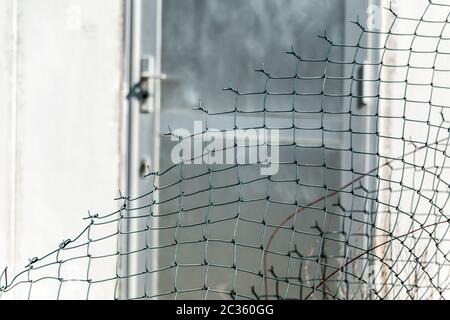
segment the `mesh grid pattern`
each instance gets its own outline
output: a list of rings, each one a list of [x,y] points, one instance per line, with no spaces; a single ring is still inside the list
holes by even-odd
[[[120,300],[130,281],[136,284],[131,299],[176,298],[221,299],[444,299],[450,296],[449,234],[450,221],[447,215],[450,183],[447,148],[449,136],[450,29],[449,25],[450,3],[429,1],[419,17],[402,17],[388,7],[388,21],[383,30],[370,30],[358,21],[352,22],[357,34],[352,43],[336,43],[325,34],[319,37],[325,48],[321,56],[305,57],[292,47],[285,60],[293,65],[291,75],[274,75],[262,66],[257,72],[264,80],[264,86],[258,92],[240,92],[231,86],[225,89],[233,102],[219,110],[209,110],[201,106],[196,109],[204,115],[204,130],[199,134],[179,139],[190,142],[210,134],[225,133],[229,144],[215,153],[255,148],[259,144],[241,145],[237,132],[242,129],[280,130],[279,173],[267,176],[260,174],[261,163],[207,164],[178,163],[148,174],[150,192],[136,197],[119,196],[124,205],[117,211],[106,215],[88,214],[86,227],[77,237],[63,241],[55,250],[44,256],[32,258],[22,272],[10,279],[6,269],[1,275],[0,294],[6,297],[38,298],[42,295],[52,298],[92,298],[99,294]],[[163,164],[175,142],[165,141],[161,149]],[[135,261],[134,266],[127,266],[127,261]],[[124,246],[128,240],[134,246]]]

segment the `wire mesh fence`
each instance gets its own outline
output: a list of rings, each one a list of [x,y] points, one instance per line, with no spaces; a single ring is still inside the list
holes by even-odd
[[[118,211],[108,214],[89,214],[85,219],[87,224],[80,234],[64,241],[48,254],[30,259],[22,272],[11,276],[6,268],[0,276],[0,293],[3,298],[94,298],[98,293],[117,299],[442,299],[450,297],[449,235],[450,219],[447,215],[450,183],[447,148],[449,139],[450,47],[450,2],[424,1],[424,8],[419,16],[402,16],[390,7],[384,8],[386,21],[381,29],[372,29],[358,20],[351,22],[357,36],[346,43],[336,43],[325,34],[319,36],[325,50],[313,57],[303,56],[300,49],[291,48],[287,53],[285,61],[293,66],[291,74],[275,75],[263,66],[255,71],[264,84],[259,91],[241,92],[231,86],[224,89],[233,102],[217,111],[201,105],[196,110],[204,115],[201,131],[181,137],[171,129],[161,146],[162,164],[169,164],[172,151],[181,144],[194,149],[192,153],[184,151],[181,161],[147,174],[149,192],[139,196],[119,196],[122,206]],[[237,153],[263,149],[278,153],[277,161],[239,161]],[[273,130],[280,136],[277,142],[255,138],[262,131],[267,138]],[[274,174],[260,174],[268,164],[278,166]],[[223,138],[221,147],[211,148],[209,143],[219,136]],[[234,160],[231,164],[212,160],[228,155]]]

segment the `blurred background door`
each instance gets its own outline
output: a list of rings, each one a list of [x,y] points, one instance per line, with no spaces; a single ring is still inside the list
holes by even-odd
[[[184,1],[166,0],[142,0],[139,10],[134,12],[134,22],[141,26],[130,46],[142,54],[135,55],[134,66],[139,59],[140,73],[136,68],[134,82],[138,81],[144,71],[151,75],[150,96],[134,109],[136,119],[130,125],[140,127],[134,131],[136,144],[130,177],[132,194],[143,194],[151,188],[149,180],[138,176],[147,171],[162,171],[171,165],[170,154],[173,144],[167,134],[170,129],[183,128],[193,131],[193,120],[205,120],[205,114],[191,110],[199,104],[213,113],[228,110],[233,106],[235,97],[221,90],[230,84],[241,92],[256,92],[264,88],[265,77],[252,71],[259,68],[263,62],[267,72],[278,76],[291,75],[295,72],[296,60],[284,53],[292,47],[306,58],[319,59],[326,57],[327,42],[316,39],[316,35],[326,35],[336,43],[355,42],[360,30],[349,22],[359,17],[363,24],[373,18],[372,6],[376,2],[335,0],[327,1],[189,0]],[[157,272],[150,279],[150,294],[160,294],[164,297],[173,296],[173,287],[187,292],[176,297],[193,298],[204,298],[206,293],[192,288],[203,287],[205,271],[202,267],[196,269],[177,267],[177,273],[170,267],[174,262],[174,248],[154,250],[150,264],[154,270],[168,268],[167,272]],[[201,236],[203,231],[192,227],[179,230],[175,227],[177,214],[169,214],[164,218],[154,218],[152,227],[163,230],[153,231],[151,247],[163,247],[172,243],[175,237],[189,241]],[[209,297],[223,298],[235,282],[239,283],[239,293],[251,296],[251,287],[260,285],[257,278],[210,269],[209,273],[218,272],[210,286],[217,288],[217,293],[209,293]],[[187,244],[177,249],[177,260],[186,262],[205,248]],[[258,268],[261,257],[249,250],[241,249],[243,269]],[[230,254],[228,245],[218,245],[209,260],[227,265],[233,262],[219,257]],[[209,127],[229,129],[233,122],[232,116],[211,117]],[[301,120],[310,126],[320,120],[320,114],[312,112],[311,104],[299,101],[307,110]],[[299,153],[308,164],[321,161],[321,152],[307,147]],[[247,230],[244,242],[253,243],[261,237],[261,231],[253,225],[241,226]],[[329,154],[330,161],[339,166],[349,161],[349,153],[338,150]],[[128,295],[142,297],[144,288],[143,281],[131,280]],[[176,212],[180,205],[176,200],[159,206],[152,214]],[[262,114],[251,114],[240,119],[242,127],[260,124]],[[185,225],[195,225],[203,214],[196,212],[179,217]],[[348,180],[349,174],[336,172],[329,175],[331,183],[337,186]],[[348,143],[348,137],[341,133],[329,141],[339,149]],[[312,132],[301,137],[305,146],[315,146],[318,132]],[[329,106],[334,112],[348,108],[348,101],[336,99]],[[273,84],[272,90],[282,92],[291,89],[292,83],[279,81]],[[329,119],[329,127],[340,128],[349,120],[336,116]],[[262,105],[259,96],[250,96],[241,107],[254,107]],[[207,182],[195,179],[184,186],[186,192],[200,188]],[[310,211],[311,217],[301,222],[306,230],[323,222],[316,219]],[[283,185],[271,190],[286,200],[293,196]],[[351,53],[338,48],[333,54],[336,60],[349,60]],[[309,239],[299,237],[304,255],[313,255],[317,252],[305,252],[312,246]],[[302,190],[305,203],[319,196],[320,191]],[[168,184],[180,176],[178,172],[161,177],[160,185]],[[290,121],[281,114],[267,117],[276,125],[283,125],[283,121]],[[257,219],[265,204],[261,203],[251,210],[249,218]],[[217,227],[225,234],[233,234],[233,224],[222,223]],[[281,97],[272,105],[281,110],[292,97]],[[131,258],[130,267],[137,271],[142,263],[142,258]],[[305,179],[313,183],[324,178],[312,171]],[[348,74],[350,66],[344,65],[334,71],[336,76]],[[320,67],[312,64],[303,73],[317,74]],[[343,92],[345,88],[342,81],[331,85],[336,92]],[[185,169],[187,175],[207,169],[200,166]],[[263,191],[264,185],[255,185],[247,196]],[[194,203],[202,203],[205,199],[185,199],[184,207]],[[236,208],[223,208],[214,214],[225,216]],[[339,219],[331,219],[327,226],[332,230],[340,224]],[[281,267],[285,262],[273,255],[271,264]],[[179,194],[178,190],[165,190],[164,199]],[[274,245],[273,250],[284,248],[286,239],[280,237],[279,243]],[[234,179],[230,176],[221,178],[223,184],[232,184]],[[142,247],[143,238],[135,240],[134,248]],[[282,151],[281,158],[290,158],[290,150]],[[142,229],[144,222],[137,222],[133,230]],[[294,290],[287,297],[298,297],[299,293]],[[228,198],[224,195],[214,198],[219,202]],[[305,82],[304,90],[314,87]],[[148,204],[148,199],[142,199],[141,204]],[[273,216],[281,209],[274,208]],[[270,282],[271,291],[276,283]],[[288,177],[296,172],[287,172]],[[234,193],[233,189],[223,193]],[[130,56],[130,66],[134,59]],[[336,251],[341,248],[329,248]],[[203,259],[199,253],[198,260]]]

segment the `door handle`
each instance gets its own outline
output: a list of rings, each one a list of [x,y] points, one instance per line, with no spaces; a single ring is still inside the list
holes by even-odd
[[[131,95],[138,99],[140,102],[140,113],[150,113],[154,111],[155,81],[167,80],[167,75],[163,73],[154,73],[155,65],[155,61],[154,56],[149,55],[145,56],[141,59],[141,66],[140,79],[138,83],[134,85],[132,91]]]
[[[365,65],[363,64],[358,66],[357,73],[357,89],[358,101],[357,108],[359,109],[363,109],[366,105],[365,96],[364,98],[365,92],[364,88],[365,84],[364,82],[365,70]]]

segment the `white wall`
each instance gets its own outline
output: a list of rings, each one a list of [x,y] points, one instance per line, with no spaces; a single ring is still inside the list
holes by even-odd
[[[396,102],[387,100],[380,102],[380,135],[393,138],[380,140],[380,156],[399,160],[391,161],[391,169],[385,166],[379,173],[385,181],[380,184],[381,196],[378,217],[380,227],[391,231],[396,235],[405,234],[413,230],[423,228],[420,224],[429,225],[445,220],[449,208],[447,184],[450,180],[450,171],[448,165],[448,157],[441,152],[448,151],[448,133],[450,114],[449,104],[450,90],[438,87],[447,87],[450,79],[450,73],[438,70],[450,70],[450,60],[445,52],[449,52],[449,41],[444,39],[450,36],[448,24],[419,22],[412,20],[398,20],[391,31],[402,34],[412,34],[418,25],[418,33],[429,37],[410,37],[390,36],[388,47],[406,50],[386,53],[384,57],[384,63],[399,66],[409,62],[409,67],[384,68],[381,77],[383,81],[408,81],[408,85],[402,84],[384,83],[381,87],[381,95],[387,98],[407,98]],[[389,277],[380,279],[397,286],[384,286],[381,295],[386,294],[386,298],[408,299],[412,296],[416,299],[439,299],[438,290],[430,289],[436,286],[443,288],[443,297],[449,298],[448,282],[449,268],[447,260],[442,254],[449,251],[447,224],[442,224],[410,235],[404,239],[404,245],[395,241],[385,253],[386,247],[380,247],[378,255],[386,254],[386,260],[393,265],[393,273],[384,266],[380,266]],[[423,20],[445,21],[450,12],[450,7],[432,5],[426,10],[429,2],[425,0],[404,1],[398,0],[392,3],[393,10],[401,17],[420,19],[424,13]],[[412,140],[421,149],[413,154],[414,147],[411,143],[400,140],[403,135],[406,140]],[[433,238],[439,239],[439,250],[430,238],[428,231],[432,233]],[[420,286],[407,294],[405,287],[414,285]],[[388,239],[386,233],[380,233],[379,243]],[[410,46],[415,51],[430,51],[432,53],[420,52],[411,53]],[[392,15],[387,13],[387,22],[391,23]],[[406,286],[400,285],[399,279],[404,279]],[[442,122],[441,111],[447,121]],[[415,262],[415,257],[419,257],[419,262]],[[408,121],[402,119],[403,113]],[[437,48],[440,53],[432,52]],[[394,272],[398,274],[398,279],[394,276]],[[438,42],[440,34],[443,39]],[[430,146],[424,148],[425,142]],[[443,209],[441,214],[437,208]],[[388,261],[392,258],[396,263]],[[411,248],[412,254],[406,249]],[[426,273],[421,269],[425,267]]]
[[[10,164],[11,142],[11,104],[12,48],[12,1],[1,1],[0,5],[0,95],[1,99],[0,108],[0,203],[0,269],[8,262],[10,254],[9,234],[10,218]]]
[[[103,213],[116,210],[119,204],[113,200],[121,184],[121,129],[123,45],[123,1],[119,0],[20,0],[6,0],[0,2],[0,187],[0,268],[9,265],[9,276],[22,269],[27,264],[28,258],[41,255],[58,247],[62,240],[73,237],[81,231],[86,222],[81,219],[87,215],[87,211]],[[14,22],[17,18],[17,35],[14,34]],[[11,110],[16,110],[17,118],[13,119]],[[15,80],[13,69],[17,65],[17,77]],[[11,217],[15,219],[15,229],[10,221]],[[17,60],[13,53],[17,45]],[[17,2],[17,16],[13,7]],[[16,131],[16,144],[12,132]],[[14,105],[14,94],[18,99]]]

